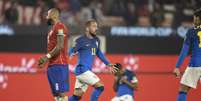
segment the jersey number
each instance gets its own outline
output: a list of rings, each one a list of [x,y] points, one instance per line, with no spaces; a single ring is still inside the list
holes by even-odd
[[[199,42],[200,40],[199,46],[201,49],[201,31],[198,32]]]
[[[92,48],[91,51],[92,51],[92,55],[96,55],[96,48]]]

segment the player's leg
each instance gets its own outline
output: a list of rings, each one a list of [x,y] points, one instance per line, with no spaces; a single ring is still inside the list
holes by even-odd
[[[181,83],[178,96],[177,101],[186,101],[186,98],[187,94],[191,88],[196,88],[199,78],[200,78],[199,71],[197,68],[188,67],[185,72],[184,75],[183,75],[180,83]]]
[[[68,69],[67,65],[53,65],[49,67],[47,71],[48,79],[49,83],[51,87],[52,92],[55,98],[55,101],[67,101],[68,99],[69,98],[65,95],[65,91],[66,93],[69,89],[69,82]]]
[[[98,101],[98,99],[101,94],[104,90],[104,84],[103,83],[99,81],[100,82],[98,82],[93,85],[94,89],[91,95],[90,100],[91,101]]]
[[[104,84],[102,83],[97,75],[90,71],[88,71],[88,75],[87,73],[88,77],[88,80],[87,78],[86,83],[93,86],[94,88],[94,89],[90,97],[90,101],[98,101],[98,99],[101,94],[104,90]]]
[[[54,95],[55,97],[55,101],[68,101],[68,97],[64,94],[66,93],[59,93]]]
[[[83,91],[84,93],[86,90],[85,86],[82,85],[84,84],[88,86],[89,85],[91,85],[95,88],[94,91],[93,91],[90,99],[92,100],[90,101],[97,101],[98,98],[104,89],[104,87],[102,83],[98,81],[100,81],[100,80],[94,73],[90,71],[87,71],[75,77],[79,80],[79,83],[78,84],[82,84],[80,87],[79,86],[79,85],[75,88],[81,88],[81,90],[79,89],[79,92]]]
[[[87,90],[88,86],[87,84],[80,81],[79,78],[76,77],[75,87],[73,95],[69,97],[69,101],[79,101],[86,90]]]
[[[177,101],[186,101],[186,98],[187,94],[191,88],[191,87],[181,84],[179,89],[179,93],[178,96]]]
[[[69,101],[79,101],[84,93],[80,88],[75,88],[74,91],[73,95],[69,97]]]

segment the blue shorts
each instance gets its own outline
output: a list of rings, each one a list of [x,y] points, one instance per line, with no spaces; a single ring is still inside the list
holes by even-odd
[[[53,95],[57,95],[59,93],[64,93],[68,91],[69,91],[69,72],[68,65],[50,65],[49,67],[48,65],[47,73],[48,79]]]

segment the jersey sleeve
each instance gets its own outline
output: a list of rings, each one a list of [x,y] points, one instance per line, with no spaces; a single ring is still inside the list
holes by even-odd
[[[55,31],[56,35],[60,35],[65,36],[67,33],[65,29],[65,26],[62,24],[57,24],[55,27]]]
[[[184,40],[182,48],[177,62],[176,64],[176,68],[180,68],[181,64],[183,63],[184,59],[187,55],[188,54],[191,43],[191,34],[192,36],[191,30],[188,30],[188,31]]]
[[[73,44],[71,48],[69,48],[69,55],[71,55],[77,52],[81,47],[81,39],[79,38],[77,39],[74,41],[73,40]]]
[[[105,65],[109,65],[110,63],[106,57],[105,56],[100,49],[100,40],[98,38],[98,44],[99,42],[98,46],[97,51],[96,53],[98,57]]]
[[[186,34],[185,38],[184,39],[184,44],[190,45],[191,43],[192,30],[193,29],[189,29]]]
[[[105,56],[100,49],[99,47],[97,50],[97,55],[102,62],[106,65],[109,65],[110,63]]]

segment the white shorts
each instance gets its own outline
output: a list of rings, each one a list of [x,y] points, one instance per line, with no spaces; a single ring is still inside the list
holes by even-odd
[[[187,68],[184,73],[181,79],[181,82],[180,83],[184,85],[188,86],[192,88],[196,88],[197,86],[197,84],[201,78],[201,67],[195,67],[197,68],[193,67],[187,67]]]
[[[91,71],[87,71],[83,73],[77,76],[76,75],[75,89],[80,88],[84,93],[87,89],[89,84],[90,85],[93,85],[100,81],[99,77],[92,72]]]
[[[115,97],[110,101],[134,101],[133,96],[129,95],[122,95],[124,96]]]

